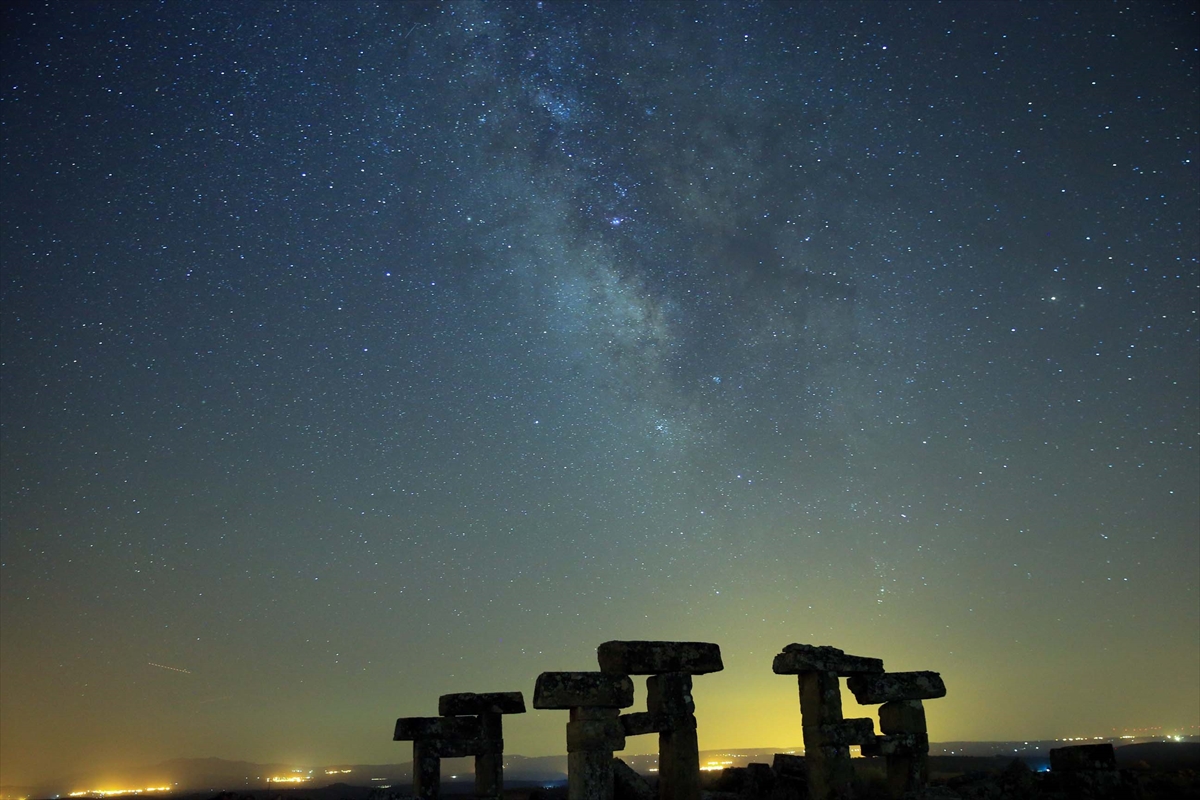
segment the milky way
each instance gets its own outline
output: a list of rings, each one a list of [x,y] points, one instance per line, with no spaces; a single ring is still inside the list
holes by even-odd
[[[23,4],[3,11],[2,344],[0,751],[5,783],[31,783],[94,767],[206,755],[265,761],[389,763],[409,758],[389,737],[395,717],[433,713],[440,692],[531,690],[541,670],[595,668],[595,645],[612,638],[718,642],[728,668],[696,684],[701,747],[792,747],[801,741],[794,684],[770,674],[770,657],[790,641],[834,645],[902,669],[940,670],[950,694],[928,707],[934,740],[1054,737],[1200,725],[1197,264],[1198,20],[1192,4],[560,3]],[[543,711],[505,722],[509,753],[562,753],[562,719]]]

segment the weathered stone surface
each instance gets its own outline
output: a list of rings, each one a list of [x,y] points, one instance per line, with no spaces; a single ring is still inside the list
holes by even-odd
[[[867,745],[875,742],[874,724],[871,718],[854,718],[835,723],[813,726],[803,725],[803,732],[806,749],[812,746],[828,746],[847,747],[851,745]]]
[[[537,709],[567,709],[581,707],[625,708],[633,705],[633,684],[628,675],[620,675],[597,672],[543,672],[537,677],[532,706]]]
[[[664,673],[681,673],[696,675],[721,671],[723,667],[719,646],[713,643],[696,642],[640,641],[610,641],[599,645],[597,652],[599,665],[602,672],[614,674],[635,675],[654,675]]]
[[[883,673],[883,663],[881,659],[848,655],[838,648],[793,643],[785,647],[781,653],[775,656],[772,670],[777,674],[801,674],[807,672],[831,672],[843,677],[866,673]]]
[[[880,731],[884,734],[909,733],[923,733],[927,730],[925,713],[922,702],[918,700],[889,701],[879,708]]]
[[[607,751],[581,750],[568,753],[568,800],[614,800],[613,761],[612,753]]]
[[[567,745],[568,753],[584,750],[604,750],[610,752],[625,748],[625,731],[618,718],[597,720],[577,720],[569,722],[566,727]]]
[[[799,697],[803,725],[833,724],[842,721],[841,691],[840,680],[835,672],[803,672],[798,675]]]
[[[900,672],[851,676],[847,682],[848,687],[860,704],[873,704],[901,700],[920,700],[940,698],[946,696],[946,687],[939,673],[928,671],[918,672]]]
[[[670,729],[659,733],[659,761],[658,788],[659,800],[701,800],[698,741],[694,715],[675,716],[677,724]]]
[[[527,713],[522,692],[472,693],[468,692],[443,695],[439,698],[438,714],[445,716],[481,715],[486,713],[505,714]]]
[[[426,739],[472,739],[480,737],[480,725],[477,717],[411,717],[397,719],[394,734],[394,741],[404,741]]]
[[[775,753],[773,759],[772,768],[776,775],[783,777],[806,779],[808,771],[807,764],[805,757],[791,754]]]
[[[1107,770],[1113,770],[1117,769],[1114,749],[1111,743],[1080,745],[1051,749],[1049,753],[1052,772],[1065,772]]]
[[[430,745],[429,741],[415,740],[413,747],[413,795],[421,800],[433,800],[438,797],[440,786],[440,758],[430,751]]]
[[[876,737],[870,742],[863,743],[862,750],[862,755],[872,757],[916,754],[928,752],[928,735],[923,733],[895,733]]]
[[[692,692],[692,675],[680,673],[665,673],[650,676],[647,680],[647,709],[651,712],[672,715],[693,714],[695,707]]]
[[[619,758],[613,758],[614,795],[615,800],[655,800],[656,795],[648,781]]]
[[[672,717],[662,714],[656,714],[648,712],[637,712],[621,715],[619,718],[627,737],[660,732],[671,728]]]

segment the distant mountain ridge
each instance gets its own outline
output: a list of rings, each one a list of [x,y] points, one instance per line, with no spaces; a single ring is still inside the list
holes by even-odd
[[[281,763],[265,763],[209,758],[175,758],[151,766],[117,771],[106,776],[101,786],[95,777],[78,775],[32,787],[0,786],[0,800],[64,795],[75,791],[129,789],[169,786],[176,792],[229,791],[290,787],[312,789],[338,784],[361,787],[378,787],[411,784],[412,761],[390,764],[337,764],[305,768]],[[1192,738],[1183,742],[1115,742],[1118,762],[1123,768],[1143,761],[1157,769],[1200,769],[1200,742]],[[1053,740],[1017,742],[960,742],[930,743],[931,755],[975,757],[1005,756],[1024,759],[1047,759],[1049,749],[1070,744]],[[568,772],[566,755],[531,757],[511,755],[505,757],[505,776],[509,781],[548,783],[564,781]],[[741,767],[752,762],[771,763],[774,753],[802,753],[803,747],[783,748],[738,748],[700,752],[701,768]],[[473,773],[473,759],[447,759],[443,766],[443,780],[470,780]],[[656,755],[617,754],[639,772],[652,773],[657,765]],[[273,780],[286,777],[306,778],[293,784]]]

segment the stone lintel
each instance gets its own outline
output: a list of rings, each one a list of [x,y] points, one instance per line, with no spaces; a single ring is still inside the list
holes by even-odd
[[[883,663],[881,659],[849,655],[837,648],[793,643],[788,645],[773,660],[773,671],[777,674],[800,674],[808,672],[829,672],[844,677],[867,673],[883,673]]]
[[[566,730],[568,753],[588,750],[593,751],[608,751],[623,750],[625,746],[625,734],[623,726],[617,717],[603,720],[577,720],[568,722]]]
[[[622,715],[619,718],[626,736],[635,736],[662,732],[669,729],[673,718],[669,715],[646,712],[636,712]]]
[[[819,746],[841,747],[853,745],[866,745],[875,743],[874,722],[869,718],[852,718],[836,723],[813,726],[803,726],[804,741],[807,749],[812,744]]]
[[[714,643],[698,642],[648,641],[609,641],[600,645],[597,650],[598,662],[602,672],[614,674],[635,675],[654,675],[664,673],[684,673],[690,675],[706,674],[724,670],[719,646]]]
[[[909,700],[905,701],[890,701],[882,705],[879,710],[880,729],[883,734],[906,733],[923,733],[927,732],[926,718],[922,701],[918,700]]]
[[[472,692],[442,695],[439,699],[438,713],[442,716],[480,715],[485,713],[506,714],[527,713],[522,692],[473,693]]]
[[[946,687],[938,672],[926,671],[917,672],[899,672],[851,676],[847,682],[848,687],[860,704],[874,704],[900,700],[923,700],[940,698],[946,696]]]
[[[568,709],[582,707],[626,708],[633,704],[633,682],[627,675],[608,674],[600,672],[543,672],[537,678],[532,705],[536,709]]]
[[[861,753],[865,756],[876,756],[918,755],[928,752],[928,735],[923,733],[898,733],[874,737],[874,741],[863,744]]]
[[[462,740],[479,738],[481,730],[478,717],[411,717],[397,719],[394,734],[394,741],[404,741],[429,739]]]

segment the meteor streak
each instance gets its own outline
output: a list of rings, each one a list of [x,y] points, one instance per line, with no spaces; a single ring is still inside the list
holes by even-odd
[[[168,666],[152,662],[146,662],[151,666],[162,669],[187,674],[192,674],[190,670]]]

